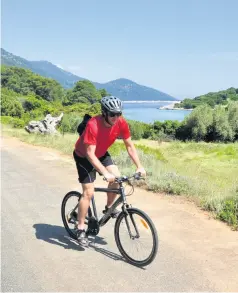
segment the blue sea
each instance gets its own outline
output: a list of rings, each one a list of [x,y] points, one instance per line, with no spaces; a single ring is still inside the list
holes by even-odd
[[[166,120],[175,120],[182,121],[185,117],[191,113],[191,110],[161,110],[159,109],[160,107],[169,105],[172,102],[165,102],[161,101],[161,102],[156,101],[154,102],[123,102],[123,114],[125,118],[129,119],[143,122],[148,123],[152,123],[155,121],[159,121],[163,122]]]

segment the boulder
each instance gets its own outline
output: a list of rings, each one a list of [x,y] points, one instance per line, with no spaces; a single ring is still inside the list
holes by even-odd
[[[30,121],[26,127],[25,125],[25,129],[28,133],[32,133],[51,134],[58,134],[58,130],[57,132],[56,127],[59,124],[63,117],[63,113],[62,113],[57,117],[52,117],[51,114],[47,114],[43,120],[39,121]]]

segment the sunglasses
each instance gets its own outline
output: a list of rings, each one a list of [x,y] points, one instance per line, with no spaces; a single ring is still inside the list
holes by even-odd
[[[119,117],[123,114],[121,113],[116,113],[108,112],[108,116],[111,117]]]

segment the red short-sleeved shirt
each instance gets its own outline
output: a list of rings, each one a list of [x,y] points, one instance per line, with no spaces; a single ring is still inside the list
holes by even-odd
[[[104,126],[103,117],[100,115],[94,117],[89,120],[85,129],[81,137],[77,141],[75,145],[75,151],[78,156],[82,157],[86,157],[86,151],[85,144],[96,145],[95,155],[99,158],[103,156],[111,145],[114,143],[118,136],[122,138],[122,139],[126,139],[130,137],[130,132],[128,124],[122,117],[119,117],[116,123],[112,127],[108,127]]]

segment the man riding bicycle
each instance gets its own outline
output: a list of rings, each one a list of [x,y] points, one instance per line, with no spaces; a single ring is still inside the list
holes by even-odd
[[[140,162],[134,145],[132,141],[128,124],[122,116],[122,102],[117,97],[111,96],[102,97],[101,104],[102,114],[94,117],[89,120],[83,133],[77,141],[73,153],[79,177],[79,181],[82,185],[83,192],[82,197],[79,202],[78,215],[78,225],[76,233],[79,243],[86,246],[88,242],[84,226],[84,223],[87,212],[90,205],[90,201],[94,193],[94,182],[96,178],[96,171],[103,175],[109,184],[108,188],[118,188],[118,184],[114,182],[116,177],[120,176],[120,173],[107,150],[115,141],[118,137],[122,138],[126,147],[128,153],[137,168],[136,172],[140,172],[144,177],[146,173]],[[105,213],[113,203],[116,197],[116,193],[107,193],[107,203],[103,212]],[[116,218],[119,212],[119,211],[114,210],[111,216]]]

